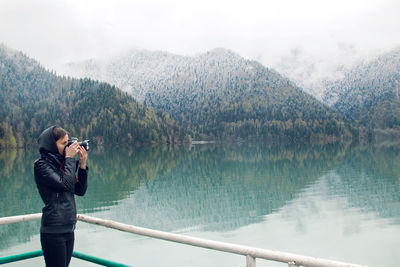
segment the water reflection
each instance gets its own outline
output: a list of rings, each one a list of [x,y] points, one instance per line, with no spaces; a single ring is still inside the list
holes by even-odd
[[[176,163],[175,150],[171,147],[159,147],[155,148],[146,148],[137,150],[121,149],[113,149],[105,151],[91,151],[88,165],[90,166],[89,189],[84,198],[77,197],[78,212],[87,213],[103,209],[116,204],[121,200],[125,198],[141,184],[156,178],[170,171]],[[36,151],[5,151],[0,154],[0,194],[2,198],[2,203],[0,207],[0,217],[42,212],[43,203],[38,194],[33,174],[33,162],[38,156]],[[0,225],[0,250],[14,244],[30,241],[30,237],[38,233],[40,222],[25,222],[7,225]]]
[[[265,220],[265,216],[282,209],[294,200],[306,198],[304,194],[312,189],[333,199],[339,197],[346,200],[348,206],[358,208],[367,212],[373,211],[383,218],[388,218],[399,224],[400,206],[400,149],[393,147],[382,147],[342,145],[319,145],[271,146],[255,144],[227,145],[218,145],[214,144],[188,147],[155,147],[128,149],[118,148],[90,152],[90,165],[89,189],[86,196],[77,200],[80,213],[92,213],[96,216],[151,228],[170,231],[186,231],[190,229],[213,231],[228,231]],[[0,194],[3,200],[0,209],[0,216],[7,216],[40,212],[42,205],[34,182],[32,167],[37,154],[31,151],[9,151],[0,153]],[[0,227],[0,249],[28,241],[32,235],[38,234],[39,222],[27,222]]]
[[[42,206],[42,202],[38,195],[33,177],[33,169],[34,154],[29,151],[15,150],[10,151],[4,151],[0,153],[0,194],[1,198],[0,213],[0,217],[7,216],[18,215],[28,213],[39,212]],[[6,248],[11,244],[27,242],[33,234],[37,233],[39,225],[38,222],[26,222],[21,224],[4,225],[0,225],[0,249]]]
[[[382,218],[389,218],[400,224],[400,149],[395,147],[381,147],[359,146],[350,150],[346,155],[340,168],[334,169],[338,179],[329,179],[329,194],[345,196],[352,207],[360,208],[365,212],[375,212]]]
[[[173,171],[150,181],[144,186],[133,192],[129,199],[119,203],[118,207],[104,216],[116,218],[124,222],[146,227],[170,231],[180,229],[193,228],[210,231],[225,231],[234,229],[263,220],[264,215],[269,214],[283,206],[292,199],[304,188],[319,178],[323,173],[337,165],[344,154],[343,147],[312,147],[308,146],[286,147],[279,146],[271,147],[249,145],[233,146],[215,146],[194,147],[191,151],[184,152],[184,156]]]
[[[140,186],[161,176],[171,172],[182,157],[182,153],[178,152],[176,148],[167,146],[152,147],[136,149],[118,148],[111,149],[104,151],[96,151],[90,154],[90,166],[89,189],[85,197],[78,199],[80,211],[86,213],[106,209],[110,206],[117,205],[119,201],[126,198]]]

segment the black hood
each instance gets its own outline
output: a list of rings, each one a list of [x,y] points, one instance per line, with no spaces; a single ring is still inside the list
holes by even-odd
[[[40,153],[47,152],[55,154],[59,154],[59,152],[56,144],[56,140],[54,139],[53,132],[53,128],[57,126],[51,126],[42,132],[38,139],[38,144]]]

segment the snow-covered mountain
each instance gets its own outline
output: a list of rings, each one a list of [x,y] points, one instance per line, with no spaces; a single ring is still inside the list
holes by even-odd
[[[344,73],[344,78],[331,82],[326,82],[326,89],[324,99],[327,103],[331,103],[338,111],[346,116],[359,121],[374,128],[390,128],[400,124],[400,103],[399,98],[400,76],[400,47],[389,52],[385,53],[370,61],[360,64]]]
[[[262,67],[258,62],[247,60],[231,51],[223,48],[217,48],[206,53],[193,56],[182,56],[165,52],[134,49],[111,58],[103,59],[91,59],[86,61],[69,63],[60,71],[64,74],[76,77],[86,77],[110,83],[129,93],[140,101],[154,102],[154,96],[174,93],[178,99],[180,94],[196,94],[201,96],[205,94],[217,97],[241,82],[256,78],[256,69],[266,70],[265,77],[272,83],[295,86],[289,80],[285,79],[274,70]]]
[[[147,93],[157,91],[168,86],[179,87],[183,87],[195,80],[205,82],[204,86],[206,87],[218,79],[224,80],[228,76],[239,70],[244,65],[248,65],[248,61],[229,50],[221,48],[217,48],[206,53],[193,56],[185,56],[159,51],[155,51],[132,49],[112,57],[101,59],[91,59],[79,62],[71,62],[63,66],[59,71],[63,74],[75,77],[89,78],[110,83],[129,93],[138,100],[143,102]]]
[[[218,48],[208,52],[194,56],[181,56],[163,52],[155,52],[143,50],[132,50],[114,57],[103,60],[95,59],[66,65],[65,74],[75,76],[86,77],[111,83],[128,92],[140,101],[154,108],[168,113],[184,127],[208,137],[236,136],[245,137],[251,136],[262,137],[271,136],[302,137],[349,134],[349,131],[338,116],[320,102],[274,70],[265,67],[258,62],[246,59],[231,51],[223,48]]]
[[[98,59],[94,59],[78,62],[73,62],[66,64],[59,70],[64,74],[82,78],[86,77],[112,84],[129,93],[142,103],[145,99],[145,96],[147,92],[160,87],[160,84],[176,76],[176,73],[180,73],[184,67],[192,64],[193,58],[173,54],[159,51],[152,51],[146,50],[132,49],[128,51],[118,54],[113,57]]]

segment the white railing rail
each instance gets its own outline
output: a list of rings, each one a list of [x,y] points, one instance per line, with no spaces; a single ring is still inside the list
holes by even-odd
[[[4,217],[0,218],[0,225],[5,224],[15,223],[25,221],[41,219],[42,215],[42,213],[38,213],[34,214],[22,215],[8,217]]]
[[[290,267],[297,266],[324,267],[363,267],[359,265],[347,263],[324,259],[271,250],[257,248],[253,247],[234,244],[216,241],[167,232],[160,231],[121,223],[109,220],[106,220],[90,216],[78,214],[77,219],[81,221],[93,224],[100,225],[110,228],[122,231],[150,237],[170,241],[188,245],[237,254],[242,255],[246,257],[246,267],[255,267],[257,258],[285,263]],[[32,220],[41,218],[41,214],[34,214],[17,216],[0,218],[0,224],[4,224]]]

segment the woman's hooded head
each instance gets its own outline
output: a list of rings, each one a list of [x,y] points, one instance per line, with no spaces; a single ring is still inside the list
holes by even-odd
[[[58,154],[59,152],[56,143],[57,139],[56,141],[53,134],[53,129],[57,126],[51,126],[42,132],[38,139],[39,152],[42,153],[48,152],[49,153]]]

